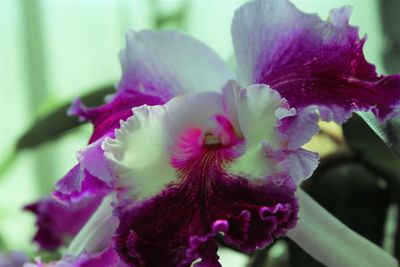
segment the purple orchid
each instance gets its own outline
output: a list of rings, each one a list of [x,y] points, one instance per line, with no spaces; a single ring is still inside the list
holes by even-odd
[[[319,119],[341,123],[347,120],[353,111],[373,111],[379,119],[385,120],[398,114],[400,105],[400,75],[378,76],[373,65],[367,63],[361,51],[366,38],[360,40],[357,28],[348,24],[351,9],[346,7],[332,11],[327,22],[314,15],[304,14],[287,1],[257,0],[246,4],[236,11],[232,25],[232,33],[239,74],[237,80],[223,61],[205,45],[190,37],[176,31],[128,33],[126,48],[120,55],[123,73],[117,92],[103,107],[87,108],[78,100],[73,103],[70,112],[94,123],[94,131],[87,147],[78,153],[78,164],[58,183],[52,196],[27,208],[38,215],[39,230],[35,239],[43,249],[59,247],[68,238],[74,237],[62,261],[45,265],[39,262],[36,266],[192,266],[219,266],[215,235],[221,233],[227,243],[249,253],[269,245],[276,239],[286,235],[298,243],[316,259],[329,266],[397,266],[395,260],[380,249],[346,227],[329,214],[296,186],[311,175],[318,164],[318,155],[302,148],[319,130],[317,123]]]

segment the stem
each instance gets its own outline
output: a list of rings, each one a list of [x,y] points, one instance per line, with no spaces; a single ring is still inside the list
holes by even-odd
[[[288,236],[308,253],[318,261],[328,266],[377,267],[375,266],[395,267],[399,266],[397,260],[388,254],[382,249],[353,231],[342,223],[317,203],[307,194],[299,188],[297,194],[299,198],[300,204],[299,220],[296,228],[288,232]]]

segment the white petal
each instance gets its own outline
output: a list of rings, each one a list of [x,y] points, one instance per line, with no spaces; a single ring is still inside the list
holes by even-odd
[[[117,130],[115,139],[106,139],[103,144],[105,155],[111,162],[113,170],[117,177],[115,178],[123,185],[127,185],[134,197],[138,199],[145,198],[159,192],[167,184],[175,180],[176,175],[174,170],[170,165],[167,150],[167,133],[165,121],[165,109],[161,106],[148,106],[147,105],[132,109],[134,114],[125,122],[121,122],[121,128]]]
[[[252,85],[244,89],[235,91],[237,104],[240,127],[248,148],[259,147],[264,140],[274,147],[279,147],[279,137],[274,130],[278,123],[278,119],[294,114],[294,110],[288,110],[282,109],[287,101],[281,98],[278,92],[265,85]]]
[[[116,198],[114,194],[110,194],[104,198],[101,204],[94,213],[89,220],[72,241],[67,250],[65,255],[78,256],[84,252],[92,253],[93,252],[97,252],[107,247],[111,242],[111,238],[118,226],[119,222],[117,218],[112,215],[112,203],[116,201]]]
[[[226,83],[222,89],[223,97],[223,104],[225,113],[228,117],[232,124],[238,137],[242,137],[242,133],[241,133],[238,115],[237,101],[236,100],[235,92],[238,92],[241,88],[239,84],[235,81],[231,80]]]
[[[313,257],[323,264],[329,267],[340,267],[344,266],[361,267],[374,267],[378,266],[393,267],[397,267],[398,263],[396,259],[391,256],[382,249],[353,231],[334,217],[316,202],[306,193],[299,188],[297,193],[300,203],[299,221],[294,229],[289,231],[287,235]]]
[[[169,147],[172,149],[176,148],[176,143],[186,129],[191,129],[196,128],[202,130],[212,115],[223,113],[222,98],[221,93],[211,92],[206,92],[202,93],[193,93],[179,96],[173,99],[164,106],[167,113],[168,137]]]
[[[126,36],[127,41],[126,45],[126,49],[121,52],[120,56],[123,72],[123,76],[119,85],[119,90],[125,90],[131,88],[136,91],[138,87],[144,92],[155,95],[167,100],[181,93],[193,91],[215,91],[219,90],[227,80],[232,79],[233,75],[227,65],[217,54],[204,44],[197,40],[185,34],[175,31],[163,31],[159,32],[149,31],[144,31],[137,33],[130,30]]]
[[[163,106],[143,106],[133,109],[133,115],[125,122],[121,122],[121,128],[117,130],[115,139],[108,138],[103,144],[105,155],[110,161],[117,180],[124,186],[130,189],[130,196],[136,199],[144,199],[152,196],[162,191],[167,184],[177,181],[177,174],[171,163],[172,159],[185,153],[178,144],[186,130],[196,129],[200,132],[212,114],[223,112],[221,95],[215,92],[206,92],[204,93],[193,93],[176,97]]]
[[[291,177],[298,183],[310,177],[319,164],[319,157],[318,153],[311,152],[304,149],[299,149],[295,150],[287,151],[287,160],[289,172]]]
[[[228,106],[228,110],[232,115],[229,116],[235,118],[234,112],[237,112],[237,119],[240,129],[245,141],[245,152],[237,159],[227,166],[229,172],[235,175],[245,175],[257,179],[263,178],[267,175],[276,173],[279,169],[274,158],[275,156],[273,150],[281,149],[281,143],[280,136],[276,131],[276,126],[279,125],[279,119],[296,114],[294,110],[288,108],[285,100],[281,98],[279,94],[265,85],[252,85],[244,89],[240,89],[236,86],[233,86],[234,98],[236,109]],[[229,103],[232,102],[232,95],[224,91],[225,102]],[[266,158],[266,154],[270,154],[270,158]]]

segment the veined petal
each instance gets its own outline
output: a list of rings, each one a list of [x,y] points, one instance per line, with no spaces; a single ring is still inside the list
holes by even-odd
[[[281,98],[278,92],[265,85],[253,85],[241,90],[236,89],[235,93],[240,127],[246,141],[246,145],[248,149],[256,147],[260,147],[263,141],[267,140],[270,145],[276,148],[281,147],[280,141],[278,134],[275,130],[279,120],[288,117],[296,115],[296,111],[294,109],[290,109],[285,99]]]
[[[332,10],[327,22],[323,21],[315,14],[306,14],[300,11],[287,0],[278,1],[270,0],[256,0],[246,4],[236,11],[232,26],[233,42],[243,85],[258,83],[267,84],[280,93],[299,112],[304,108],[315,104],[320,110],[321,118],[325,120],[333,120],[340,123],[346,120],[354,110],[373,110],[379,119],[386,119],[394,115],[399,106],[400,100],[400,75],[384,76],[378,76],[373,65],[369,64],[365,59],[362,52],[365,39],[360,39],[358,35],[358,29],[348,24],[351,9],[347,7]]]
[[[277,93],[263,85],[241,89],[225,87],[223,95],[214,92],[194,93],[176,97],[162,106],[144,106],[134,109],[134,115],[121,125],[114,139],[107,139],[102,145],[124,192],[115,212],[121,221],[114,240],[116,249],[125,262],[134,266],[190,266],[194,261],[196,266],[219,266],[216,245],[214,237],[217,232],[223,232],[227,242],[247,252],[264,247],[293,227],[296,223],[298,206],[294,193],[296,186],[294,179],[289,176],[289,170],[283,169],[285,165],[296,152],[287,150],[285,138],[278,130],[280,120],[295,113]],[[256,174],[239,168],[237,173],[232,172],[231,164],[236,167],[236,161],[251,151],[259,151]],[[252,118],[267,119],[268,123],[260,122],[260,128]]]
[[[111,161],[114,166],[114,173],[120,184],[122,184],[134,190],[134,197],[138,199],[145,198],[159,192],[167,184],[175,180],[175,173],[173,169],[170,165],[167,150],[168,143],[165,137],[166,133],[166,127],[164,119],[165,115],[165,110],[160,106],[144,106],[134,109],[135,115],[129,118],[126,122],[122,122],[122,127],[116,133],[115,139],[106,139],[103,145],[105,152],[105,156]]]
[[[115,139],[107,139],[103,144],[105,155],[114,165],[114,173],[122,185],[132,189],[133,197],[137,199],[143,199],[158,193],[168,184],[175,181],[177,177],[176,170],[171,166],[172,162],[177,163],[181,157],[191,153],[186,148],[185,140],[189,142],[193,141],[198,142],[201,134],[202,128],[213,114],[222,112],[222,104],[221,95],[213,92],[183,95],[172,100],[163,106],[142,106],[133,110],[135,115],[131,117],[125,122],[121,122],[121,129],[117,130]]]
[[[220,150],[209,147],[200,150],[196,157],[189,158],[185,164],[177,169],[179,182],[166,187],[164,191],[144,201],[128,206],[122,204],[118,209],[119,218],[121,222],[114,239],[116,249],[125,262],[134,266],[192,266],[192,262],[196,262],[193,266],[219,266],[217,253],[217,246],[213,237],[219,232],[224,233],[225,241],[249,253],[272,243],[274,239],[284,235],[288,229],[294,227],[298,208],[296,199],[293,194],[296,187],[292,179],[286,177],[279,186],[273,183],[258,185],[249,182],[247,178],[230,176],[220,165],[232,156],[229,150]]]
[[[274,91],[265,85],[252,85],[244,89],[239,89],[236,85],[232,89],[234,97],[226,92],[228,87],[225,87],[225,102],[230,102],[234,101],[234,104],[226,104],[230,113],[232,118],[237,118],[241,132],[244,138],[244,145],[239,149],[241,155],[233,161],[227,164],[227,171],[235,175],[249,176],[253,179],[263,180],[269,175],[277,174],[282,171],[280,164],[282,160],[280,156],[279,150],[286,149],[287,140],[282,136],[278,130],[281,120],[295,115],[296,111],[290,108],[285,99],[281,98],[278,92]]]
[[[318,124],[319,120],[319,114],[317,106],[310,106],[308,107],[297,111],[297,115],[285,118],[281,122],[279,129],[280,133],[286,136],[287,144],[288,149],[295,149],[299,148],[303,145],[310,141],[312,137],[319,133],[320,128]]]
[[[398,266],[397,260],[385,252],[384,250],[353,231],[330,214],[309,196],[299,188],[297,193],[300,203],[299,221],[296,228],[288,232],[288,236],[318,261],[327,266],[341,266],[370,267],[381,266],[394,267]]]
[[[285,156],[286,160],[286,164],[285,168],[289,171],[290,176],[298,183],[310,177],[319,164],[319,157],[318,153],[311,152],[304,149],[299,149],[293,150],[284,151]]]
[[[166,31],[160,32],[148,31],[144,31],[137,33],[130,30],[127,34],[126,49],[121,52],[120,56],[123,72],[123,76],[117,88],[121,91],[139,91],[146,94],[161,97],[165,102],[179,94],[191,91],[200,91],[209,90],[216,91],[220,89],[225,82],[233,77],[229,68],[213,51],[204,44],[189,36],[176,31]]]
[[[204,44],[197,40],[180,32],[172,31],[157,32],[153,31],[145,31],[139,32],[129,31],[126,36],[126,48],[119,54],[122,68],[122,78],[118,85],[118,90],[114,97],[109,97],[107,103],[101,107],[87,108],[79,99],[75,100],[70,109],[69,114],[78,116],[82,119],[91,121],[95,128],[90,143],[109,134],[113,134],[114,129],[118,128],[120,119],[125,120],[132,115],[132,108],[143,105],[157,105],[165,103],[176,95],[192,91],[219,90],[226,81],[234,77],[229,68],[219,56]]]
[[[78,164],[63,178],[57,182],[56,189],[52,194],[58,201],[62,202],[67,205],[70,203],[78,203],[87,198],[91,198],[102,197],[112,190],[108,185],[81,168]]]
[[[99,107],[88,108],[82,103],[80,99],[76,99],[72,104],[69,110],[69,115],[77,115],[83,120],[88,120],[93,123],[94,130],[88,143],[92,143],[103,137],[113,135],[116,128],[119,128],[120,120],[125,120],[132,115],[132,108],[146,104],[151,105],[157,105],[165,103],[160,97],[147,95],[141,92],[130,91],[130,93],[118,94],[109,99],[107,103]]]

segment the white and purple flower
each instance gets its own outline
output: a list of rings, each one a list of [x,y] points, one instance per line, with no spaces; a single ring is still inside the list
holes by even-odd
[[[271,244],[274,240],[287,234],[317,259],[329,266],[375,266],[376,262],[386,266],[396,266],[396,261],[376,247],[341,224],[299,189],[300,208],[295,192],[298,183],[311,176],[318,164],[318,154],[300,148],[319,131],[317,123],[319,119],[341,123],[347,120],[353,111],[372,110],[379,119],[385,120],[398,114],[400,105],[400,75],[378,76],[373,65],[367,63],[361,51],[366,38],[360,40],[357,28],[348,24],[351,9],[346,7],[332,11],[327,21],[320,20],[316,15],[304,14],[287,1],[257,0],[246,4],[236,11],[232,25],[232,33],[239,74],[237,80],[223,61],[201,42],[176,31],[128,33],[126,49],[120,54],[123,74],[116,93],[105,105],[97,108],[87,108],[78,100],[73,103],[70,112],[94,123],[94,132],[87,147],[78,153],[79,164],[58,182],[53,196],[28,207],[38,215],[39,230],[35,239],[43,249],[60,247],[66,238],[76,236],[69,247],[63,261],[48,266],[192,266],[219,266],[215,234],[223,233],[225,242],[247,253]],[[323,241],[325,237],[333,238],[333,244]]]

